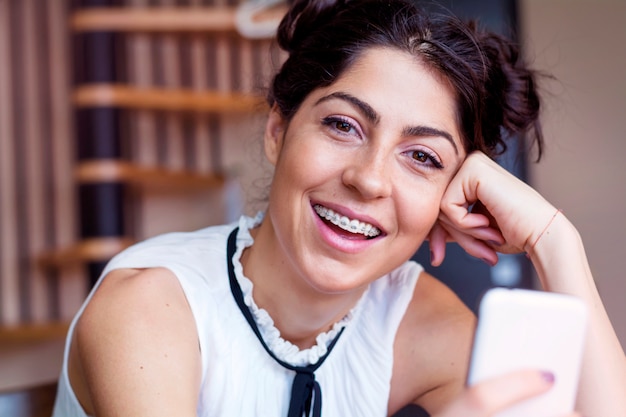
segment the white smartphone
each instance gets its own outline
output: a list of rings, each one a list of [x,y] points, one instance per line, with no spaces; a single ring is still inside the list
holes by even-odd
[[[481,301],[478,312],[478,320],[468,378],[468,385],[515,370],[524,369],[537,369],[552,372],[555,377],[554,385],[549,392],[520,403],[496,415],[498,417],[554,417],[564,415],[573,410],[578,386],[578,381],[586,331],[587,315],[586,307],[582,301],[572,296],[532,290],[518,289],[494,288],[487,291]]]

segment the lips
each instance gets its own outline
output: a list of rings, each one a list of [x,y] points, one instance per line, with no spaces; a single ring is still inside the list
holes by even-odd
[[[335,225],[343,230],[356,235],[362,235],[368,238],[373,238],[378,236],[381,234],[381,230],[369,223],[361,221],[357,219],[352,219],[337,213],[331,209],[315,203],[313,207],[319,217]]]

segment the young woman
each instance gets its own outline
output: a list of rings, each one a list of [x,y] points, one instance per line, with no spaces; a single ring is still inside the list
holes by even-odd
[[[71,327],[55,410],[56,417],[86,416],[385,416],[413,402],[438,417],[488,416],[523,399],[548,391],[554,378],[543,370],[524,370],[469,388],[464,387],[475,319],[453,293],[409,258],[428,239],[435,266],[443,260],[446,241],[457,241],[468,253],[495,265],[498,253],[527,252],[546,290],[572,294],[586,300],[591,318],[577,408],[587,415],[626,415],[626,360],[596,291],[578,232],[561,212],[490,159],[505,147],[505,136],[534,129],[539,150],[542,142],[537,123],[539,104],[532,72],[523,65],[513,44],[450,17],[429,17],[406,1],[353,0],[349,1],[295,1],[279,28],[278,42],[290,55],[274,79],[268,95],[270,110],[264,135],[265,153],[275,169],[266,212],[254,218],[244,217],[236,224],[210,227],[196,232],[167,234],[138,244],[112,260]]]

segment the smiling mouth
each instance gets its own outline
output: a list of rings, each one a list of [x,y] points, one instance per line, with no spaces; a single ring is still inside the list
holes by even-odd
[[[326,220],[340,228],[350,233],[363,235],[369,238],[373,238],[379,236],[381,232],[378,228],[368,223],[342,216],[334,212],[333,210],[317,204],[313,207],[319,217]]]

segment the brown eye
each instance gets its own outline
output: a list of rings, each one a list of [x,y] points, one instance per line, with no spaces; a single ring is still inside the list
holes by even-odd
[[[412,156],[412,158],[420,162],[428,162],[429,158],[428,154],[422,151],[413,151]]]
[[[322,119],[320,123],[330,129],[334,134],[339,135],[343,137],[353,137],[360,136],[360,132],[357,128],[358,124],[347,118],[339,116],[329,116]]]
[[[349,123],[342,121],[337,121],[336,124],[336,129],[346,133],[348,133],[350,132],[352,127]]]

